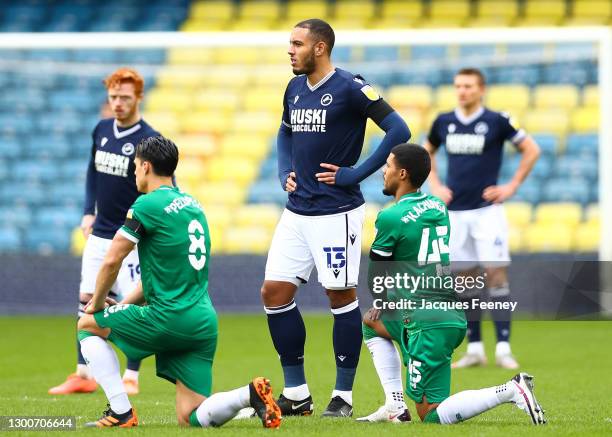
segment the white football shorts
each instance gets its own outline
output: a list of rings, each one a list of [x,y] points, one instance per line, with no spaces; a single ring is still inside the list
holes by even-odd
[[[94,294],[95,287],[97,276],[103,261],[111,245],[112,240],[98,237],[90,234],[85,245],[82,257],[81,280],[79,289],[80,293]],[[124,260],[118,274],[117,279],[110,290],[115,293],[120,300],[133,291],[136,287],[140,278],[140,270],[138,254],[135,248]]]
[[[265,274],[265,280],[291,282],[297,286],[308,281],[312,269],[316,266],[319,281],[324,288],[331,290],[342,290],[357,287],[361,254],[362,229],[365,216],[365,204],[359,207],[344,213],[319,216],[309,216],[299,215],[285,209],[275,230],[267,260]]]
[[[451,232],[449,242],[451,263],[456,263],[460,270],[465,270],[479,266],[486,267],[502,267],[510,264],[508,225],[502,203],[472,210],[456,211],[449,211],[449,217],[451,225]]]

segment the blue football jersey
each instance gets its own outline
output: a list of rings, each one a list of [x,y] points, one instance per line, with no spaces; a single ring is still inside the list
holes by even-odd
[[[134,173],[135,169],[134,158],[136,146],[142,139],[161,134],[156,131],[142,119],[136,124],[127,128],[118,127],[114,118],[101,120],[94,129],[92,133],[93,145],[88,171],[88,191],[94,196],[85,204],[85,214],[96,214],[96,218],[93,228],[93,235],[103,238],[111,239],[123,224],[128,210],[139,195],[136,186]]]
[[[300,215],[324,215],[344,212],[355,208],[363,204],[364,200],[358,185],[344,186],[330,185],[317,181],[315,173],[330,171],[321,167],[319,163],[328,163],[343,167],[351,167],[357,163],[362,150],[369,106],[381,98],[361,76],[337,68],[313,87],[308,83],[306,75],[297,76],[290,81],[284,94],[284,107],[281,129],[287,130],[291,136],[291,157],[292,169],[296,174],[297,190],[288,196],[287,209]]]
[[[453,192],[453,198],[448,206],[448,210],[469,210],[484,207],[491,204],[482,198],[483,190],[489,186],[497,184],[503,155],[503,145],[506,140],[511,141],[516,147],[527,136],[524,130],[516,128],[507,114],[492,111],[483,107],[467,118],[457,110],[439,115],[433,123],[428,138],[429,143],[436,148],[444,145],[448,158],[448,168],[446,184]]]

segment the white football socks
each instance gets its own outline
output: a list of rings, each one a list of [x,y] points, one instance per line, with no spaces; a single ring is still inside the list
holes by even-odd
[[[451,424],[463,421],[480,414],[497,406],[503,403],[510,402],[514,396],[515,390],[512,384],[507,383],[496,387],[491,387],[478,390],[469,390],[460,392],[450,396],[441,403],[437,408],[437,413],[441,424]]]
[[[374,365],[385,393],[386,401],[386,405],[398,408],[406,408],[404,400],[401,373],[401,362],[399,354],[392,341],[388,339],[380,337],[375,337],[364,341],[371,354]]]
[[[123,379],[127,379],[132,380],[138,382],[139,372],[139,371],[128,369],[124,370]]]
[[[92,377],[88,367],[86,364],[79,364],[81,363],[77,364],[77,368],[76,373],[79,377],[87,379],[91,379]]]
[[[285,387],[282,392],[285,397],[290,400],[295,401],[300,401],[305,399],[309,397],[310,395],[309,389],[307,384],[303,384],[295,387]]]
[[[80,341],[82,354],[87,361],[91,372],[96,381],[103,389],[109,401],[111,408],[115,413],[122,414],[127,412],[132,408],[123,385],[121,377],[119,364],[116,353],[108,343],[103,338],[96,336],[89,336]]]
[[[470,355],[486,356],[485,355],[484,346],[482,341],[477,341],[479,342],[469,342],[467,346],[467,350],[466,353]]]
[[[511,350],[509,342],[503,341],[502,342],[498,342],[496,345],[496,349],[495,354],[497,356],[511,355]]]
[[[230,420],[242,409],[250,405],[250,393],[249,386],[247,385],[231,391],[215,393],[205,400],[196,410],[196,414],[198,421],[202,427],[206,427],[211,426],[215,427],[220,426]]]

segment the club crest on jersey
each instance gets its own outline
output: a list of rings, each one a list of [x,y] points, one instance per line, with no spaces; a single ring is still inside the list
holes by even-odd
[[[450,123],[448,126],[448,132],[450,133],[454,133],[456,130],[456,125],[454,123]]]
[[[323,95],[320,102],[322,106],[328,106],[332,103],[333,99],[332,95],[328,93]]]
[[[122,147],[122,152],[124,155],[128,155],[128,156],[133,154],[135,149],[134,145],[131,143],[125,143]]]
[[[474,129],[474,132],[477,134],[481,135],[485,135],[488,133],[489,129],[487,123],[483,122],[478,122],[480,123],[477,123]]]
[[[101,147],[102,147],[108,142],[108,138],[107,137],[103,137],[101,141]]]

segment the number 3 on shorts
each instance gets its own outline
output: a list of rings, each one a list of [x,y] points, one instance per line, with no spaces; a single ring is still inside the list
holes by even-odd
[[[408,366],[409,380],[410,385],[413,389],[417,389],[416,388],[417,383],[421,381],[422,377],[421,372],[419,368],[422,364],[422,362],[410,359],[409,360]]]
[[[189,254],[188,259],[193,268],[200,271],[204,266],[206,262],[205,236],[203,227],[198,220],[194,219],[190,223],[188,227],[189,238],[191,243],[188,250]],[[200,251],[200,255],[197,254],[198,248]],[[199,237],[195,235],[199,232]]]

